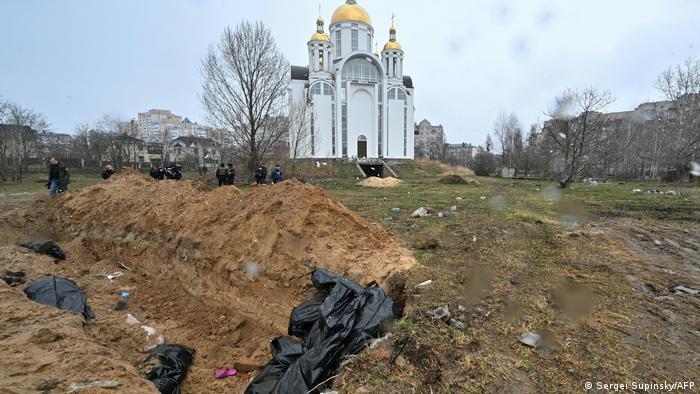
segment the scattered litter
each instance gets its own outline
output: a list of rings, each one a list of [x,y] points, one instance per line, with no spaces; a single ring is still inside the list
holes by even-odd
[[[180,394],[180,384],[184,379],[196,353],[194,349],[187,348],[179,345],[170,344],[166,345],[162,344],[157,346],[149,352],[141,367],[141,372],[147,379],[151,381],[162,394]]]
[[[337,371],[342,360],[351,355],[360,353],[367,345],[369,341],[382,335],[386,322],[393,319],[393,302],[382,289],[373,284],[364,288],[354,282],[322,269],[315,269],[311,277],[317,292],[312,298],[292,310],[288,330],[289,334],[302,338],[300,342],[288,336],[274,338],[271,343],[272,359],[256,376],[246,390],[246,393],[271,393],[292,392],[305,393],[326,388],[327,382]]]
[[[434,281],[430,280],[426,280],[426,281],[420,283],[415,286],[416,287],[422,287],[430,285]]]
[[[458,201],[462,201],[463,199],[463,197],[456,197],[457,202]]]
[[[112,274],[106,276],[109,281],[111,281],[124,275],[122,272],[116,272]]]
[[[480,200],[486,200],[486,196],[482,196],[481,195]]]
[[[466,313],[468,310],[469,309],[465,306],[460,304],[459,306],[458,304],[458,311],[464,313]]]
[[[597,186],[599,182],[596,179],[592,178],[585,178],[583,181],[583,183],[593,186]]]
[[[640,189],[633,189],[632,192],[635,193],[640,193],[643,191]]]
[[[683,293],[687,294],[692,295],[697,295],[700,291],[683,286],[677,286],[672,289],[672,293],[679,294]]]
[[[439,214],[438,212],[438,217],[441,218],[446,218],[450,216],[450,213],[448,212],[440,212]]]
[[[259,274],[260,268],[258,264],[254,262],[246,262],[244,266],[244,270],[247,277],[251,280],[255,280]]]
[[[237,375],[238,371],[235,369],[224,369],[217,371],[213,376],[217,379],[221,379],[226,377],[233,376]]]
[[[533,332],[527,332],[521,335],[520,334],[519,340],[522,344],[535,348],[539,347],[541,343],[541,339],[542,339],[540,335]]]
[[[127,309],[128,306],[126,301],[124,300],[120,300],[115,304],[114,309],[114,310],[121,311]]]
[[[472,241],[474,243],[476,243],[478,239],[477,236],[473,236]]]
[[[5,275],[4,275],[0,278],[5,281],[8,285],[12,286],[15,284],[20,284],[25,282],[25,273],[20,271],[16,272],[8,271],[6,271]]]
[[[148,351],[154,349],[156,346],[161,345],[165,343],[164,336],[161,334],[154,340],[147,343],[144,347],[144,351]]]
[[[133,272],[133,269],[130,268],[124,264],[120,262],[117,263],[123,268],[131,272]]]
[[[464,323],[455,319],[449,319],[449,325],[460,330],[465,330],[466,327]]]
[[[117,381],[94,381],[89,383],[72,383],[69,385],[67,393],[72,393],[82,389],[93,388],[115,388],[121,386],[123,382]]]
[[[87,321],[93,320],[95,315],[87,304],[87,295],[72,280],[65,278],[51,276],[45,278],[39,279],[29,284],[29,286],[24,290],[29,299],[42,304],[56,307],[60,309],[81,313]]]
[[[128,292],[125,291],[121,293],[121,297],[127,297],[129,296],[129,292]]]
[[[396,207],[395,208],[391,208],[391,212],[400,212],[401,210],[400,208]]]
[[[148,337],[152,337],[151,336],[156,334],[157,332],[157,330],[155,328],[147,326],[141,326],[142,329],[147,333]]]
[[[654,244],[657,246],[662,246],[663,244],[663,242],[659,240],[654,240]]]
[[[140,323],[135,317],[130,314],[127,314],[127,318],[126,321],[128,325],[135,325]]]
[[[437,308],[433,310],[430,310],[426,312],[428,316],[441,320],[448,323],[451,317],[451,314],[447,305],[443,307]]]
[[[30,241],[18,243],[17,246],[23,247],[31,250],[37,253],[48,255],[53,257],[59,260],[65,260],[65,253],[61,250],[59,246],[52,241],[48,240],[40,240],[38,241]]]
[[[411,216],[414,217],[424,217],[429,216],[431,215],[428,209],[424,208],[425,207],[420,207],[413,212]]]
[[[457,206],[453,206],[449,209],[452,211],[457,211],[458,207]]]
[[[380,338],[374,340],[370,343],[369,347],[370,349],[374,349],[389,341],[389,339],[393,336],[391,333],[387,333],[386,335]]]

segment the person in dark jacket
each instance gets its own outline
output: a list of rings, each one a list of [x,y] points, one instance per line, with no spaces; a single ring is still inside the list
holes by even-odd
[[[224,163],[221,163],[219,168],[217,169],[216,173],[216,177],[218,181],[218,186],[220,187],[228,184],[228,173],[226,167]]]
[[[266,176],[265,172],[264,167],[263,165],[259,165],[256,169],[254,174],[255,178],[257,184],[260,185],[265,183]]]
[[[228,163],[227,168],[228,166],[227,171],[228,176],[227,183],[229,185],[234,185],[235,183],[235,170],[233,164],[234,163]]]
[[[105,180],[109,179],[114,173],[113,167],[111,165],[107,165],[101,175],[102,179]]]
[[[271,179],[273,183],[273,184],[277,184],[283,182],[284,180],[281,170],[280,166],[278,163],[273,170],[271,175]]]
[[[55,158],[49,159],[49,174],[47,186],[49,190],[49,196],[55,196],[60,193],[68,190],[69,175],[64,165]]]

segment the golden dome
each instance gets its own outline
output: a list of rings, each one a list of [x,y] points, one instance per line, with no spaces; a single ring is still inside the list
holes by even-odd
[[[332,17],[331,24],[333,24],[344,21],[349,21],[360,22],[365,24],[369,26],[372,26],[371,18],[367,12],[363,7],[359,6],[355,0],[347,0],[346,3],[337,8]]]
[[[384,50],[402,50],[402,48],[399,42],[395,40],[387,42],[388,43],[384,46]]]
[[[316,32],[311,36],[310,41],[324,41],[331,42],[331,41],[328,35],[322,32]]]

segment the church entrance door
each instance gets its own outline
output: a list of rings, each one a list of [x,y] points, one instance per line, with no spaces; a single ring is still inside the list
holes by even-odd
[[[358,138],[357,147],[357,157],[360,158],[366,158],[367,156],[367,139],[364,135],[360,135]]]

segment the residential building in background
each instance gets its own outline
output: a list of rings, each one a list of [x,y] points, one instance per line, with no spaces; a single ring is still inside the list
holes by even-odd
[[[291,103],[299,106],[309,102],[310,120],[303,128],[308,131],[297,137],[304,140],[299,144],[304,147],[303,152],[297,152],[297,157],[314,158],[375,158],[414,159],[414,135],[410,129],[414,122],[414,89],[412,79],[404,74],[404,52],[396,37],[397,31],[393,24],[389,30],[389,38],[381,53],[373,53],[374,29],[370,16],[355,0],[348,0],[334,11],[329,27],[329,35],[325,32],[323,19],[319,16],[316,22],[316,31],[307,43],[309,59],[308,66],[291,66]]]
[[[158,109],[153,109],[146,112],[138,114],[138,123],[139,137],[148,142],[162,142],[166,138],[171,139],[179,136],[170,134],[173,128],[177,133],[182,125],[183,120],[181,116],[173,114],[170,110]]]
[[[446,150],[446,158],[450,163],[457,164],[464,166],[469,166],[469,165],[483,149],[483,148],[479,146],[475,146],[470,143],[461,143],[457,144],[448,144]]]
[[[433,159],[439,159],[443,158],[445,149],[445,137],[443,125],[432,125],[426,118],[414,126],[415,157],[428,160]]]

